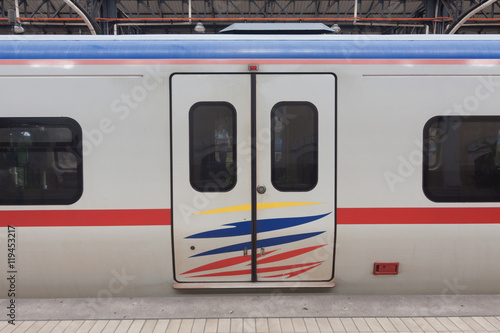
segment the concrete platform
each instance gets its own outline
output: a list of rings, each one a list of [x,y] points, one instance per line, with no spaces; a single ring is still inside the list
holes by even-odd
[[[145,333],[290,333],[351,332],[355,333],[402,332],[459,332],[496,333],[500,332],[500,317],[407,317],[399,318],[395,317],[363,318],[226,318],[218,319],[214,318],[141,320],[90,320],[38,321],[22,321],[12,325],[7,322],[0,322],[0,333]]]
[[[500,333],[500,295],[380,296],[295,295],[277,295],[264,296],[198,296],[150,298],[76,299],[16,299],[14,326],[5,321],[0,321],[0,333],[212,333],[331,332],[459,332]],[[3,299],[0,303],[7,319],[9,300]]]
[[[500,316],[500,295],[449,295],[427,296],[350,296],[307,294],[286,295],[276,292],[267,296],[256,295],[242,296],[220,295],[147,298],[100,298],[78,299],[16,299],[16,315],[18,320],[61,320],[112,319],[172,319],[195,318],[234,318],[313,317],[381,317],[494,316]],[[1,299],[0,309],[5,309],[9,304],[7,299]]]

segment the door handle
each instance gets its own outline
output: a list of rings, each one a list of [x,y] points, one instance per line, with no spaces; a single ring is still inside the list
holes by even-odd
[[[261,256],[264,256],[265,254],[265,250],[262,246],[261,251]]]
[[[245,247],[243,251],[243,255],[246,257],[248,254],[248,249]]]

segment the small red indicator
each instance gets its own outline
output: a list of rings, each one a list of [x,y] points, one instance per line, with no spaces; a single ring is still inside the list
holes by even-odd
[[[399,270],[399,262],[376,262],[374,263],[374,267],[373,274],[376,275],[397,275]]]
[[[258,71],[259,67],[258,65],[249,65],[248,67],[249,71]]]

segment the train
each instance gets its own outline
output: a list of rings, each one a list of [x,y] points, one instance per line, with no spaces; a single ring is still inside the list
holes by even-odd
[[[53,36],[0,36],[0,268],[6,277],[0,281],[0,298],[90,298],[176,296],[197,294],[298,293],[339,294],[499,294],[500,286],[500,35],[252,35]]]

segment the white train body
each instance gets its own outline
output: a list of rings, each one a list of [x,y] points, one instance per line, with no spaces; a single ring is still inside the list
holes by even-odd
[[[244,293],[255,287],[302,291],[301,287],[336,287],[317,289],[320,293],[359,294],[445,294],[500,293],[500,197],[496,195],[496,136],[500,126],[500,38],[496,36],[447,37],[287,36],[141,36],[91,38],[49,37],[26,39],[5,37],[0,43],[0,155],[0,165],[6,182],[14,181],[15,187],[0,196],[0,269],[14,280],[1,279],[0,295],[5,298],[14,284],[16,297],[103,297],[184,295],[184,288],[216,288]],[[27,196],[30,181],[40,187],[32,197]],[[374,263],[381,263],[381,273],[398,273],[374,275]],[[37,138],[54,127],[52,139]],[[44,196],[55,187],[60,188],[52,197]],[[38,148],[42,162],[33,162]],[[32,146],[24,148],[28,136]]]

